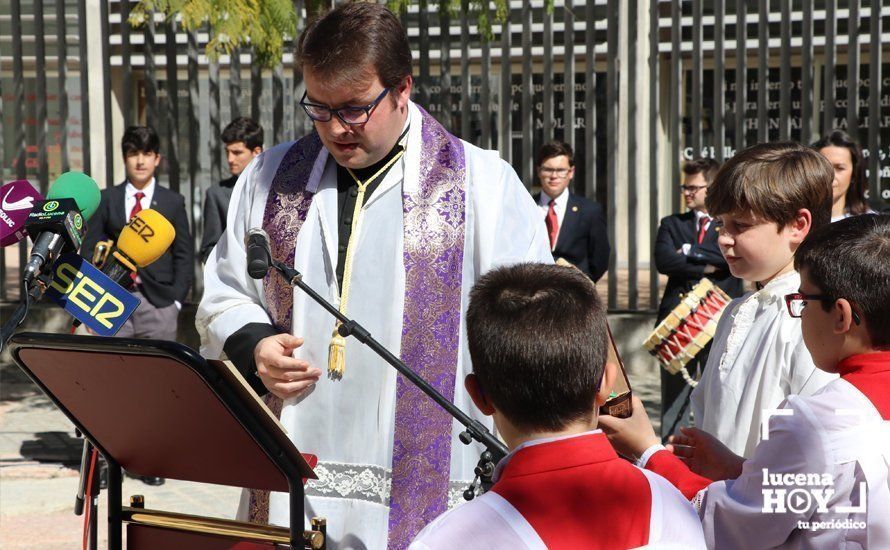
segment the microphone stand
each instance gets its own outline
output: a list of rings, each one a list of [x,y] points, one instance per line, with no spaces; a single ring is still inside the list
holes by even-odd
[[[348,318],[306,284],[298,271],[273,260],[269,264],[287,280],[292,287],[298,287],[342,323],[338,327],[339,334],[345,338],[351,335],[367,346],[420,389],[467,429],[458,435],[461,442],[468,445],[474,440],[485,446],[487,450],[482,453],[474,472],[476,477],[463,494],[464,500],[472,500],[478,491],[485,492],[493,485],[492,478],[496,464],[508,454],[507,448],[480,422],[471,418],[443,396],[420,376],[373,338],[369,332],[358,323]]]
[[[32,303],[35,303],[41,299],[43,294],[43,287],[37,281],[47,286],[50,281],[44,276],[40,276],[29,285],[24,279],[21,284],[21,292],[20,303],[0,330],[0,352],[4,348],[9,339],[12,337],[13,333],[24,320],[29,310]]]

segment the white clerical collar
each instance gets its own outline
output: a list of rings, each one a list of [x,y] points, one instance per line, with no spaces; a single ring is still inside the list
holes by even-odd
[[[515,448],[504,458],[498,464],[493,475],[493,482],[498,480],[503,470],[513,457],[522,449],[530,447],[568,439],[584,437],[595,434],[603,433],[601,429],[593,430],[575,434],[562,435],[543,438],[533,439],[524,442]]]
[[[570,188],[566,187],[561,194],[554,199],[554,207],[564,207],[567,203],[569,196],[569,189]],[[547,193],[542,190],[540,195],[539,202],[539,206],[548,206],[551,200],[551,198]]]

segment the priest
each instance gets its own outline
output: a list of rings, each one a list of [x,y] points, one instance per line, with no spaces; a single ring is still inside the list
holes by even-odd
[[[205,291],[196,317],[204,357],[229,357],[275,412],[299,450],[318,455],[317,479],[307,483],[307,514],[327,517],[332,545],[343,548],[405,548],[422,527],[459,500],[483,448],[457,442],[460,426],[363,344],[337,335],[334,317],[274,273],[259,281],[247,277],[244,237],[250,228],[261,227],[269,234],[274,258],[301,271],[307,284],[371,332],[374,337],[472,417],[492,425],[473,405],[461,382],[471,369],[466,343],[464,315],[470,289],[477,278],[495,266],[526,261],[552,262],[545,228],[533,202],[511,167],[492,152],[481,150],[449,134],[432,116],[412,102],[411,52],[404,28],[387,8],[373,3],[347,3],[310,24],[301,36],[297,58],[307,87],[300,106],[314,122],[314,132],[295,142],[281,144],[260,154],[240,176],[232,195],[226,230],[204,268]],[[244,495],[238,515],[251,521],[288,525],[288,495],[252,491]]]

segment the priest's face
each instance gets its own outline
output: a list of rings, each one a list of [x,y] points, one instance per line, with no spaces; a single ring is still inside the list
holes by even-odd
[[[386,89],[374,70],[369,67],[362,73],[369,77],[350,82],[343,79],[332,80],[316,73],[306,66],[303,73],[306,89],[306,94],[303,101],[304,108],[313,120],[316,129],[323,143],[339,165],[354,169],[368,167],[381,160],[393,147],[404,129],[413,79],[408,75],[397,87]]]

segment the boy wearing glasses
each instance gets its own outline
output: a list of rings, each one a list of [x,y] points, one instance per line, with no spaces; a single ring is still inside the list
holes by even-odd
[[[665,477],[691,499],[699,511],[709,548],[890,548],[890,316],[890,261],[890,216],[858,216],[825,226],[809,235],[797,251],[794,262],[800,274],[800,287],[782,297],[787,314],[801,325],[803,339],[819,371],[841,375],[811,396],[790,395],[778,410],[772,410],[764,427],[764,436],[748,461],[732,452],[706,431],[691,428],[672,438],[671,452],[659,445],[641,405],[630,419],[606,418],[600,421],[614,446],[630,456],[639,456],[641,465]]]
[[[314,131],[302,139],[265,150],[245,169],[233,191],[226,230],[205,265],[205,292],[196,317],[205,357],[227,356],[276,413],[297,447],[318,456],[317,479],[306,484],[307,512],[327,518],[333,546],[348,548],[404,548],[422,527],[458,500],[478,461],[481,448],[454,441],[454,420],[359,341],[339,335],[334,317],[275,273],[256,281],[247,276],[244,237],[252,227],[267,231],[273,258],[299,270],[305,282],[371,334],[469,415],[491,427],[491,421],[475,408],[460,383],[471,367],[462,327],[469,290],[477,278],[496,265],[526,261],[552,262],[545,227],[531,198],[512,169],[493,152],[481,150],[453,136],[410,98],[413,84],[411,48],[399,18],[378,3],[346,3],[310,23],[300,37],[297,56],[306,90],[301,102],[304,113],[314,121]],[[289,524],[288,494],[251,491],[243,498],[239,516],[255,523]]]
[[[569,191],[569,187],[575,173],[573,149],[568,145],[557,140],[544,145],[538,153],[537,163],[539,180],[542,192],[534,196],[543,214],[554,259],[562,259],[576,266],[596,283],[607,270],[610,252],[610,248],[603,209],[599,204]]]
[[[655,265],[659,273],[667,275],[668,279],[658,311],[656,325],[669,315],[687,293],[703,278],[708,278],[733,298],[740,296],[744,293],[742,280],[732,275],[717,243],[716,224],[712,223],[705,202],[709,186],[714,180],[719,170],[719,165],[714,159],[698,158],[686,162],[683,167],[684,181],[681,187],[687,211],[683,213],[670,215],[661,220],[654,248]],[[661,368],[661,433],[665,437],[673,433],[678,425],[689,425],[688,405],[691,388],[680,373],[671,373]],[[710,348],[710,344],[685,366],[692,379],[699,378],[701,369],[706,365]]]

